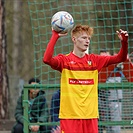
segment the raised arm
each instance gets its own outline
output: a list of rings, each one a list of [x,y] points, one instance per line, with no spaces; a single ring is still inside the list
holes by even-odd
[[[123,62],[127,59],[128,47],[128,35],[127,31],[124,31],[120,29],[119,31],[116,31],[121,42],[121,46],[122,45],[120,50],[118,54],[111,56],[98,56],[99,59],[97,65],[98,63],[98,70],[101,70],[101,68],[106,67],[109,65],[113,64],[117,64],[118,63]]]
[[[110,59],[109,64],[116,63],[124,62],[127,58],[128,50],[128,35],[127,31],[124,31],[120,29],[119,31],[116,31],[118,35],[118,36],[121,41],[122,46],[118,54],[111,58]]]
[[[57,66],[58,62],[59,61],[54,58],[53,57],[54,51],[54,47],[59,37],[61,37],[67,35],[67,33],[63,34],[58,33],[53,30],[52,31],[52,36],[47,46],[46,50],[44,54],[43,61],[44,63],[49,65],[52,66]]]
[[[45,53],[44,52],[43,62],[50,65],[52,62],[52,64],[56,64],[56,60],[53,59],[54,47],[59,37],[58,33],[53,30],[52,33],[51,39],[50,40],[47,46]]]

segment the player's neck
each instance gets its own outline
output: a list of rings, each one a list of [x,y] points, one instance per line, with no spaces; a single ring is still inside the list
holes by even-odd
[[[85,52],[82,52],[74,50],[73,53],[75,55],[81,58],[85,55]]]

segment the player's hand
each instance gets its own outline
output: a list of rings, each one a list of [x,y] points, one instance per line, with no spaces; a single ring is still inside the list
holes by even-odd
[[[52,32],[53,31],[57,33],[58,33],[59,37],[62,37],[67,35],[69,33],[59,33],[57,32],[52,28]]]
[[[34,126],[30,126],[30,130],[33,132],[38,132],[40,126],[38,125],[32,125]]]
[[[69,33],[58,33],[58,34],[60,37],[65,36]]]
[[[121,29],[118,31],[116,31],[120,40],[126,42],[128,41],[128,32]]]

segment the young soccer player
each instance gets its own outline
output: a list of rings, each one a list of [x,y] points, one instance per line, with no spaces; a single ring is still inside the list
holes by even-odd
[[[72,29],[71,33],[71,37],[74,45],[73,51],[66,55],[60,54],[56,56],[53,56],[54,51],[54,47],[57,41],[61,36],[65,36],[67,34],[62,34],[58,33],[53,30],[52,31],[52,36],[44,54],[43,62],[51,66],[52,68],[61,72],[61,80],[60,93],[61,91],[60,100],[60,112],[59,114],[61,130],[62,133],[98,133],[98,120],[99,116],[98,111],[98,73],[103,67],[107,67],[109,65],[122,62],[126,60],[127,56],[128,48],[128,35],[127,31],[125,31],[121,30],[117,31],[118,36],[121,41],[122,46],[118,54],[113,56],[104,56],[93,54],[86,54],[86,51],[90,44],[91,37],[93,33],[93,28],[92,28],[87,25],[77,25]]]

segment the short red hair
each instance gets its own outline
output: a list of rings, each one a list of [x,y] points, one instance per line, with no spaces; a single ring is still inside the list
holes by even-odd
[[[72,29],[71,33],[71,37],[73,37],[73,36],[78,34],[82,32],[85,32],[90,36],[94,35],[93,34],[93,28],[88,26],[89,25],[83,25],[79,24],[77,25]]]

